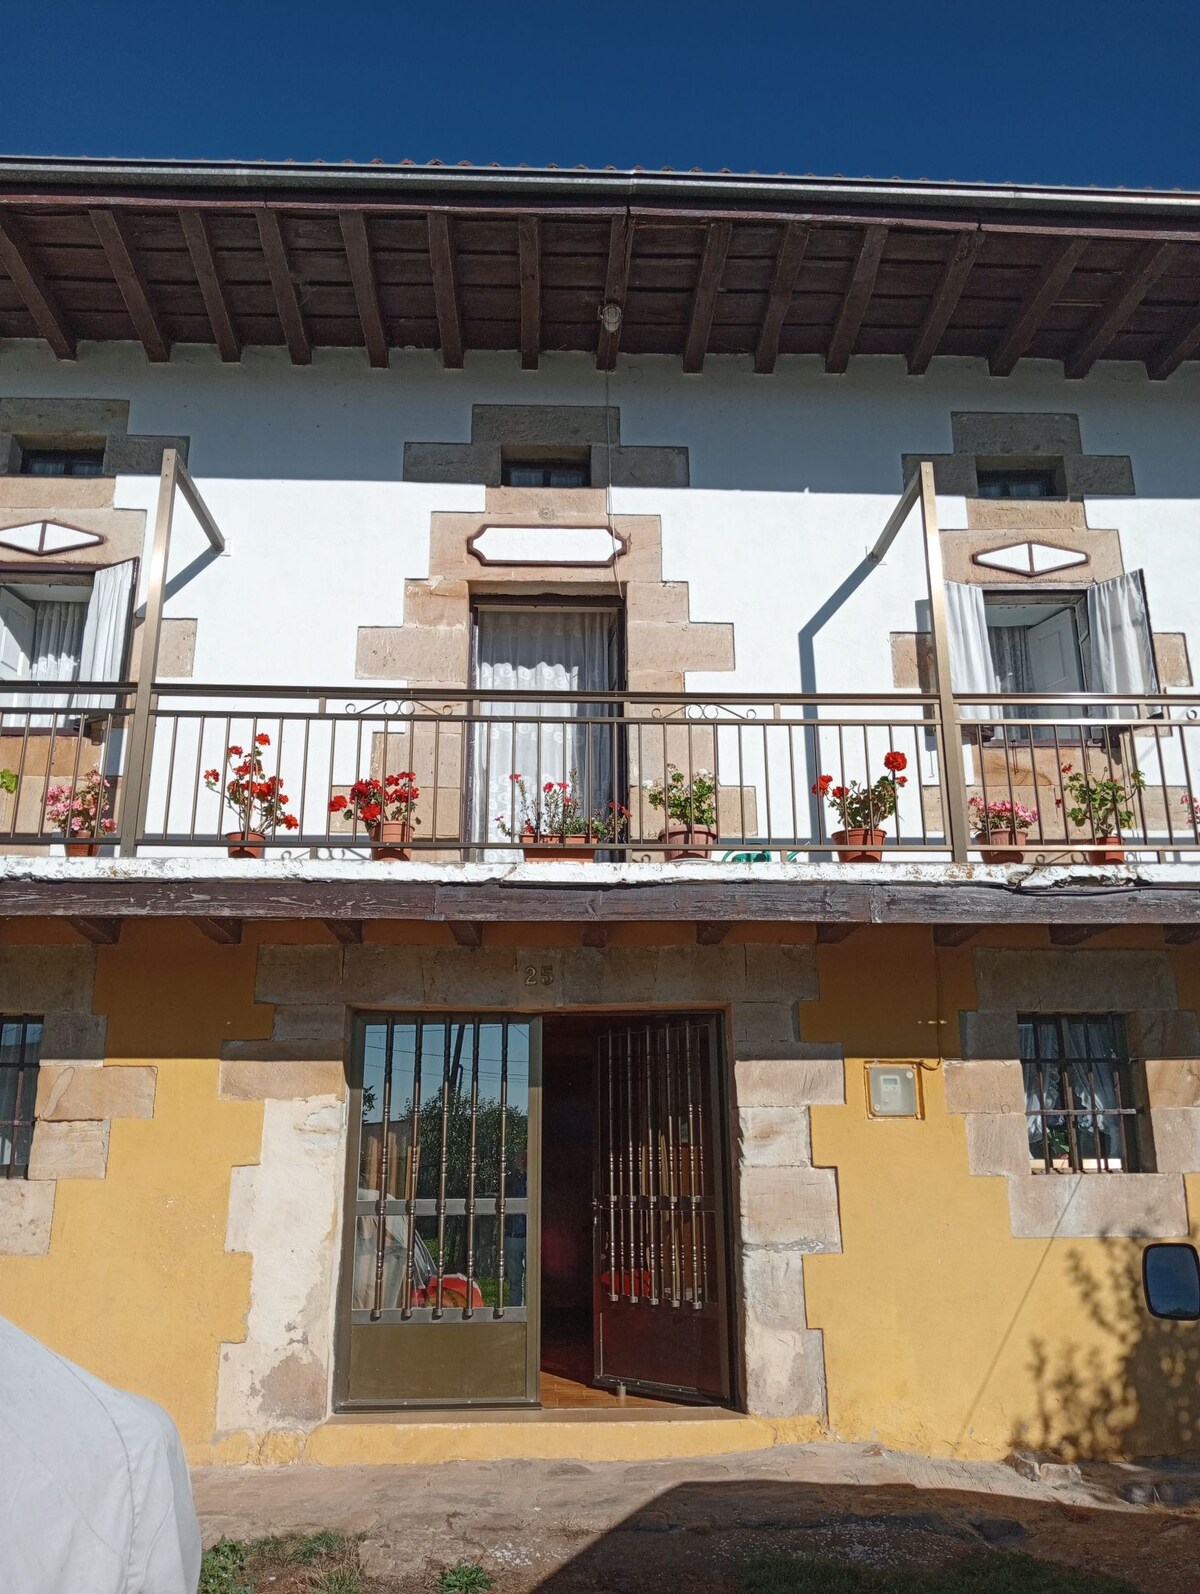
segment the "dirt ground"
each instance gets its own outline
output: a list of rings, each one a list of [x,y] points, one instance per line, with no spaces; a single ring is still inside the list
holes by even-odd
[[[805,1446],[693,1460],[630,1464],[535,1461],[362,1468],[210,1469],[195,1474],[196,1497],[207,1542],[327,1528],[355,1535],[368,1588],[391,1594],[427,1594],[442,1569],[464,1562],[484,1567],[499,1594],[636,1594],[663,1588],[675,1594],[733,1594],[747,1559],[775,1553],[830,1554],[874,1570],[947,1564],[983,1547],[1021,1551],[1041,1559],[1125,1579],[1144,1594],[1196,1594],[1200,1587],[1200,1507],[1130,1504],[1120,1493],[1152,1494],[1157,1474],[1118,1468],[1091,1468],[1082,1480],[1033,1481],[1000,1464],[940,1462],[866,1446]],[[1178,1474],[1167,1473],[1161,1494],[1182,1501],[1192,1492]]]

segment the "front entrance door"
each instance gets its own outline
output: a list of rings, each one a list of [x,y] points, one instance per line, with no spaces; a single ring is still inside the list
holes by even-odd
[[[597,1384],[693,1399],[727,1401],[730,1397],[728,1302],[718,1078],[718,1033],[712,1017],[674,1017],[602,1027],[597,1037],[594,1232],[595,1371]]]

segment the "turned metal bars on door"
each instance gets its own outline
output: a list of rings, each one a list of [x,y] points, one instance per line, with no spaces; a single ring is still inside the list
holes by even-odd
[[[715,1210],[709,1163],[713,1146],[709,1084],[713,1027],[708,1021],[682,1020],[622,1025],[606,1032],[599,1038],[599,1140],[597,1205],[601,1231],[601,1289],[609,1300],[702,1310],[715,1299]]]

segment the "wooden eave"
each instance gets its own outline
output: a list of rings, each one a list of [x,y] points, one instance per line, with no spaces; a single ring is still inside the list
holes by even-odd
[[[300,365],[317,349],[357,347],[378,367],[392,348],[439,350],[449,366],[480,350],[512,350],[530,367],[545,351],[583,351],[607,366],[619,353],[672,355],[694,372],[711,356],[748,355],[767,373],[780,355],[815,354],[836,372],[863,353],[900,356],[918,376],[936,354],[977,357],[1006,373],[1021,357],[1064,361],[1068,375],[1082,376],[1099,359],[1138,362],[1160,379],[1200,352],[1200,196],[1140,195],[658,175],[304,167],[191,167],[0,161],[0,338],[45,338],[60,358],[71,358],[78,340],[138,341],[151,359],[165,359],[175,344],[212,344],[227,361],[248,346],[283,345]],[[598,314],[607,300],[623,310],[619,331],[605,333]]]

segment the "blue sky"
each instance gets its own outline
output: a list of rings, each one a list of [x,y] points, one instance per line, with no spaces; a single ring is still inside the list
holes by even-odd
[[[440,4],[246,0],[205,4],[7,0],[0,29],[0,150],[4,153],[198,158],[453,161],[701,168],[968,180],[1200,188],[1200,7],[1195,0],[997,0],[894,4],[757,0],[734,3],[614,0],[587,6],[575,0],[440,0]]]

